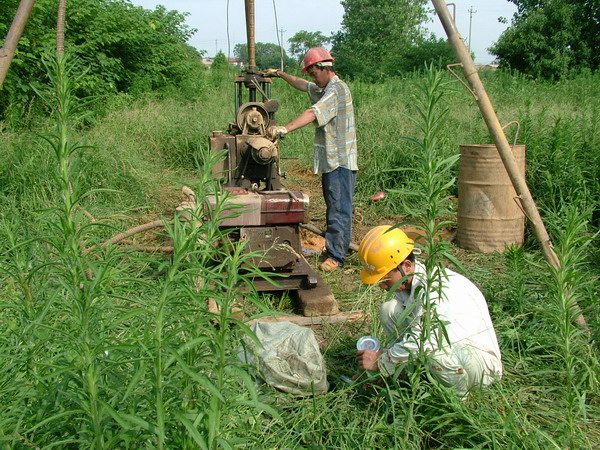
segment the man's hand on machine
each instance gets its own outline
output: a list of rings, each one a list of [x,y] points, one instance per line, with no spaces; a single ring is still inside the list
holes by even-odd
[[[282,139],[287,135],[288,131],[286,127],[284,126],[273,126],[268,129],[268,134],[272,140],[277,138]]]
[[[279,70],[280,69],[270,68],[265,70],[263,76],[266,77],[280,77]]]

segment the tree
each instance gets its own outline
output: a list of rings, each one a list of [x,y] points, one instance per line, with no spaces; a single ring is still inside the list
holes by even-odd
[[[420,25],[427,20],[426,0],[342,0],[342,4],[345,10],[342,23],[342,30],[333,36],[333,46],[332,51],[336,60],[336,69],[347,76],[364,78],[373,80],[382,78],[386,76],[386,68],[402,53],[404,49],[422,42],[425,38],[425,29]]]
[[[280,46],[272,43],[265,43],[257,42],[255,45],[255,51],[256,65],[258,69],[263,70],[269,68],[276,68],[280,67],[281,61],[281,55],[282,51]],[[248,48],[247,44],[237,44],[234,48],[234,53],[235,57],[243,61],[247,65],[249,64],[248,55]],[[283,51],[284,66],[293,65],[296,63]]]
[[[310,48],[317,47],[322,47],[331,42],[331,38],[325,37],[320,31],[312,32],[301,30],[289,39],[290,45],[290,53],[300,65],[302,63],[304,56]]]
[[[385,67],[386,74],[393,76],[400,75],[404,73],[422,70],[432,65],[437,68],[443,68],[457,61],[452,48],[446,39],[442,38],[437,38],[433,35],[431,35],[420,43],[408,46],[394,56],[390,57],[387,67]]]
[[[211,70],[222,70],[227,68],[228,66],[228,62],[227,58],[223,52],[219,51],[215,56],[211,65]]]
[[[600,3],[596,0],[509,0],[519,8],[512,19],[511,25],[488,50],[495,55],[501,66],[512,68],[537,78],[558,79],[585,68],[596,70],[600,62]]]
[[[185,24],[186,15],[159,6],[153,11],[134,6],[126,0],[67,0],[64,49],[73,55],[79,70],[85,73],[78,84],[76,92],[82,96],[107,94],[117,92],[137,93],[184,85],[192,86],[190,81],[203,71],[199,53],[186,42],[196,32]],[[55,52],[58,2],[36,2],[17,49],[3,89],[5,94],[0,99],[0,114],[11,104],[17,109],[25,109],[28,102],[35,97],[31,85],[40,85],[46,78],[46,71],[42,63],[43,55],[48,52]],[[19,0],[0,1],[0,31],[4,36],[16,12]]]

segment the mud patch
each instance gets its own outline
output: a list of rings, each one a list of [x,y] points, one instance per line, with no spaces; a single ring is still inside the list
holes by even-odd
[[[325,247],[326,243],[325,238],[324,238],[306,230],[302,230],[302,247],[313,251],[319,253],[323,251]]]

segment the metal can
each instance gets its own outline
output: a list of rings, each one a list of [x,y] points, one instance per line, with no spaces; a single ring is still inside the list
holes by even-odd
[[[377,338],[373,336],[367,335],[368,336],[363,336],[357,341],[356,346],[357,350],[363,350],[378,351],[380,348],[380,342]]]

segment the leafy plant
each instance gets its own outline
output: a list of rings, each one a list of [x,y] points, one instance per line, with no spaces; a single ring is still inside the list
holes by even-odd
[[[564,419],[562,423],[564,428],[561,433],[564,438],[564,445],[569,446],[579,440],[575,435],[584,431],[579,428],[580,419],[588,416],[588,395],[596,390],[600,381],[600,362],[586,332],[577,325],[577,316],[582,313],[579,303],[586,303],[584,296],[590,292],[587,288],[594,283],[594,276],[587,269],[587,260],[588,250],[593,238],[586,230],[586,213],[581,212],[574,206],[562,208],[561,216],[552,222],[555,228],[561,225],[555,232],[556,238],[555,249],[559,263],[558,268],[548,264],[547,269],[550,276],[544,279],[544,285],[549,295],[543,312],[550,325],[548,344],[552,349],[548,355],[555,368],[547,371],[560,379],[560,390],[554,394],[564,402]]]
[[[547,79],[561,79],[584,69],[597,70],[600,60],[595,49],[599,46],[598,23],[598,7],[588,0],[567,1],[563,0],[548,0],[537,2],[525,0],[511,0],[518,8],[512,20],[511,26],[501,35],[499,39],[490,49],[491,53],[497,56],[501,65],[512,68],[535,78],[539,77]]]
[[[344,11],[342,30],[332,36],[336,68],[345,76],[366,79],[371,81],[380,80],[389,75],[386,71],[400,50],[420,41],[423,37],[423,30],[418,26],[426,20],[425,1],[359,0],[343,0],[342,4]]]
[[[255,60],[257,68],[263,70],[269,68],[280,68],[283,57],[283,60],[284,67],[295,67],[295,63],[293,59],[289,57],[283,48],[277,44],[257,42],[255,45]],[[248,48],[248,44],[237,44],[234,49],[234,55],[241,60],[247,65],[249,64]]]
[[[105,224],[91,220],[82,207],[84,199],[95,192],[82,190],[76,173],[86,149],[72,140],[73,125],[82,119],[85,103],[79,103],[73,93],[73,67],[68,57],[57,57],[47,63],[52,90],[40,94],[55,113],[56,130],[44,137],[54,157],[51,171],[55,202],[34,225],[45,229],[45,237],[25,240],[14,235],[14,224],[4,219],[1,236],[13,259],[3,271],[12,282],[13,298],[4,302],[11,313],[4,318],[11,327],[1,335],[0,350],[8,363],[0,373],[0,400],[5,406],[2,413],[2,439],[13,444],[21,441],[35,445],[81,445],[104,448],[150,440],[158,448],[195,445],[205,448],[253,442],[229,431],[233,422],[245,427],[257,413],[277,417],[276,411],[259,400],[253,382],[234,350],[242,334],[253,334],[235,314],[241,295],[261,313],[267,311],[252,288],[252,276],[269,277],[251,263],[261,255],[246,251],[243,243],[229,244],[218,217],[229,207],[225,195],[216,189],[211,167],[222,155],[207,151],[200,165],[200,181],[196,189],[200,200],[189,212],[189,219],[165,220],[165,227],[174,249],[172,258],[162,262],[163,279],[159,281],[123,277],[123,269],[143,265],[145,259],[123,253],[113,246],[99,245],[96,230]],[[11,379],[26,379],[24,386],[14,390],[9,384]],[[209,208],[207,197],[211,192],[217,204]],[[204,219],[209,209],[214,220]]]
[[[73,87],[76,94],[81,97],[126,92],[138,95],[150,91],[161,91],[170,87],[186,88],[186,98],[195,97],[202,85],[201,79],[203,71],[198,52],[185,42],[196,32],[184,23],[186,15],[159,6],[152,12],[122,0],[95,0],[91,1],[73,0],[67,6],[65,48],[79,57],[73,61],[79,73],[85,71]],[[29,108],[40,108],[32,88],[40,88],[47,76],[42,61],[44,55],[52,52],[55,44],[56,5],[46,2],[36,2],[4,84],[5,95],[0,99],[0,114],[20,119]],[[0,5],[0,20],[5,28],[9,25],[16,12],[18,1],[11,0]]]
[[[295,59],[298,64],[302,64],[303,59],[310,48],[317,47],[322,47],[330,42],[330,38],[326,37],[320,31],[312,32],[304,30],[300,30],[291,37],[288,41],[290,44],[290,53]]]
[[[422,284],[420,291],[416,293],[423,302],[416,307],[422,308],[420,334],[414,337],[419,344],[417,354],[412,355],[407,364],[400,365],[395,376],[396,383],[399,377],[406,377],[408,389],[404,391],[393,385],[386,385],[386,394],[393,410],[399,405],[399,411],[394,412],[395,417],[401,410],[402,415],[396,419],[404,431],[399,445],[404,446],[412,441],[419,428],[419,418],[423,411],[423,405],[429,395],[429,385],[423,382],[427,377],[433,383],[433,377],[428,374],[429,362],[429,342],[437,342],[440,346],[447,338],[444,322],[437,316],[435,299],[443,299],[443,287],[446,280],[444,261],[449,260],[459,267],[463,266],[452,256],[448,242],[438,237],[444,228],[453,224],[443,218],[447,211],[448,191],[455,181],[448,175],[458,159],[458,154],[446,158],[440,148],[443,144],[440,135],[444,121],[448,113],[448,108],[444,106],[444,83],[440,72],[430,66],[426,72],[423,81],[417,84],[418,93],[413,104],[417,117],[407,116],[409,120],[413,121],[420,132],[419,138],[407,138],[410,142],[418,148],[419,158],[411,169],[415,171],[420,183],[407,191],[403,191],[403,195],[410,195],[415,204],[411,224],[424,233],[421,245],[425,255],[423,262],[425,272],[420,280]],[[402,323],[413,311],[408,308],[397,322]],[[390,170],[407,170],[405,167]]]

